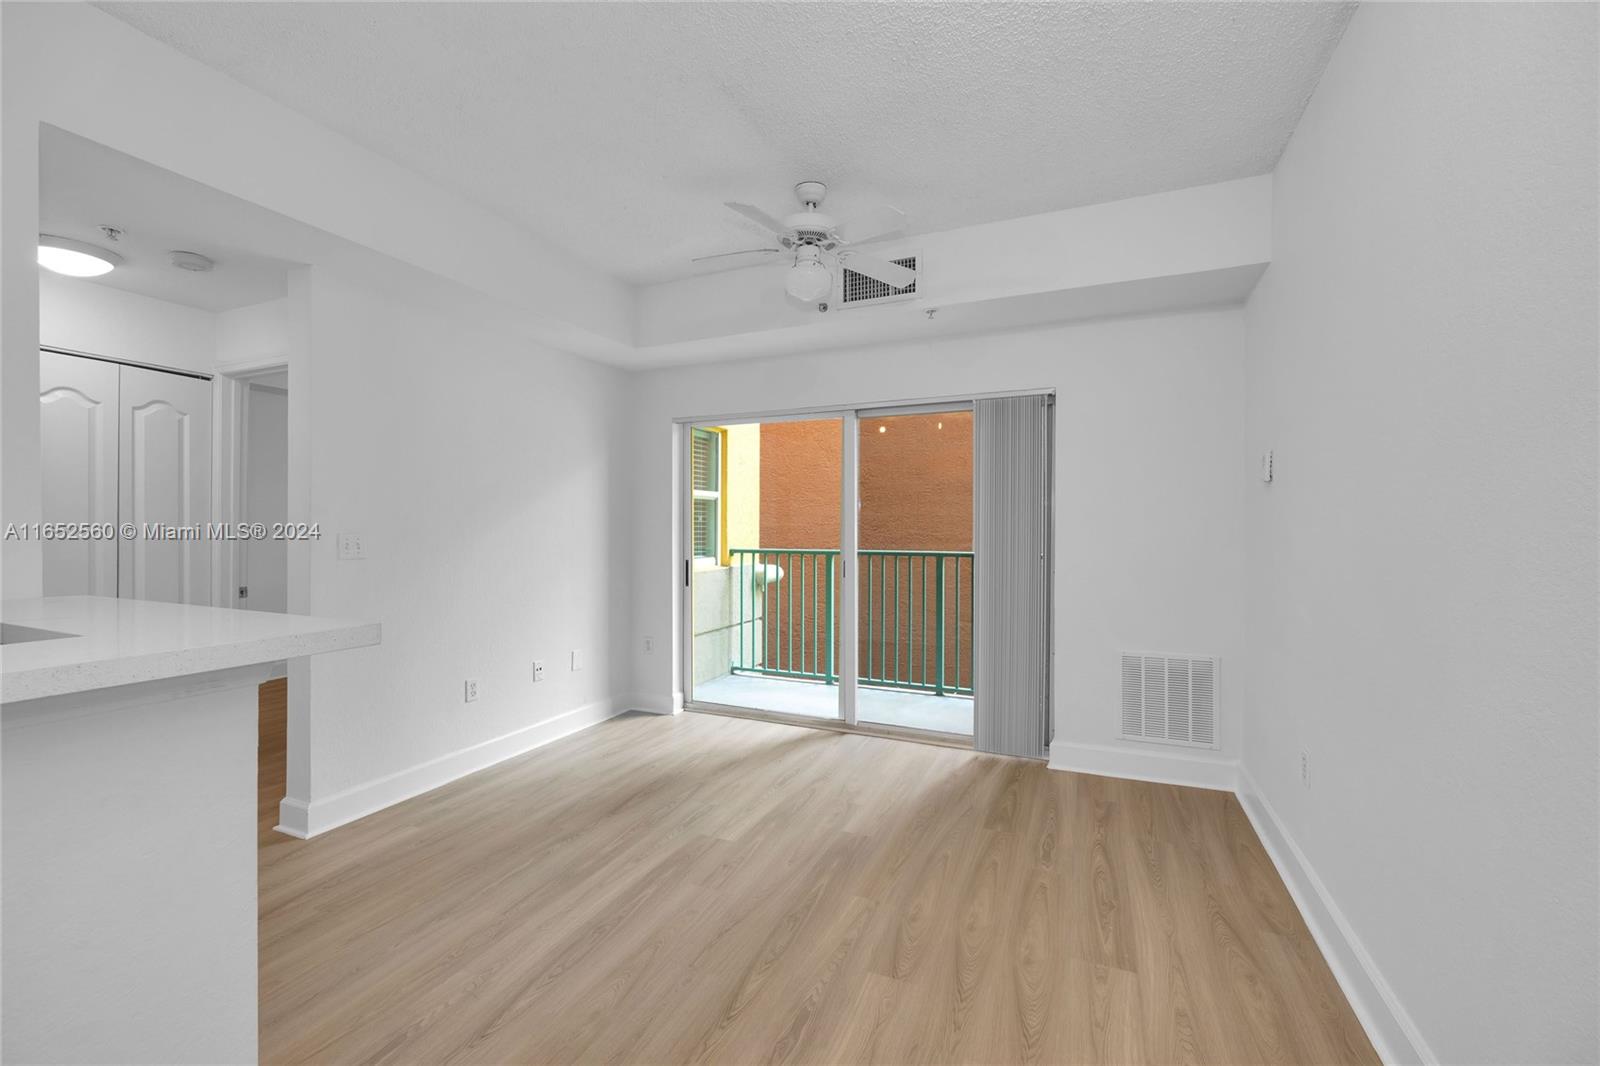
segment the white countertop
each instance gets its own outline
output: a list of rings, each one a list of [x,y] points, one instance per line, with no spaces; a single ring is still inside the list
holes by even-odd
[[[381,638],[380,623],[333,619],[106,597],[75,596],[0,601],[0,620],[8,624],[75,634],[66,638],[37,640],[0,646],[0,701],[12,702],[171,678],[377,644]]]

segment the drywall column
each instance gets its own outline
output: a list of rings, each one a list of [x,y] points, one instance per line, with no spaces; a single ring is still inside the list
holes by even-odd
[[[314,384],[311,362],[311,303],[312,267],[301,267],[289,271],[286,305],[286,361],[290,384],[288,411],[287,482],[287,521],[293,524],[316,521],[312,508],[311,414]],[[304,657],[288,661],[287,677],[285,798],[280,802],[280,827],[297,836],[309,835],[308,807],[311,795],[311,675],[309,658]],[[312,541],[290,541],[286,548],[287,610],[292,614],[311,613],[310,585]]]
[[[0,422],[4,427],[4,441],[0,453],[0,518],[6,523],[37,523],[41,514],[39,383],[39,297],[37,255],[39,154],[37,121],[32,119],[32,88],[26,75],[31,65],[16,61],[27,44],[8,32],[0,36],[0,98],[5,102],[5,120],[0,123],[0,169],[5,174],[0,189],[0,315]],[[37,540],[6,540],[0,548],[0,593],[8,598],[31,597],[42,594],[42,555]]]

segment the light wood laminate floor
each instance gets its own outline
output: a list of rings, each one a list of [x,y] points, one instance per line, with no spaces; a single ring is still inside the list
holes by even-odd
[[[924,1063],[1377,1062],[1375,1055],[1238,803],[1230,794],[1049,771],[1042,764],[898,741],[693,713],[672,717],[627,715],[307,842],[276,835],[261,848],[261,1053],[266,1062]]]
[[[279,802],[285,795],[286,771],[287,678],[278,678],[261,684],[258,689],[258,844],[263,849],[277,840],[288,839],[273,831],[279,819]]]

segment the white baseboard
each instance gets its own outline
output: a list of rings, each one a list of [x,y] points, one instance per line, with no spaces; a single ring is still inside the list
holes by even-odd
[[[628,708],[646,713],[665,715],[676,715],[684,711],[684,701],[682,691],[677,691],[671,697],[648,695],[633,695],[627,702]]]
[[[281,801],[278,831],[300,838],[309,838],[434,789],[465,776],[597,724],[630,709],[627,702],[597,701],[525,728],[433,759],[399,772],[308,803],[288,797]]]
[[[1438,1060],[1305,856],[1286,829],[1250,774],[1241,767],[1236,795],[1305,920],[1327,963],[1382,1060],[1388,1064],[1411,1063],[1436,1064]]]
[[[309,822],[309,814],[306,803],[286,797],[280,801],[279,823],[274,827],[277,832],[300,839],[307,839],[309,835],[307,829]]]
[[[1147,745],[1129,748],[1055,741],[1050,745],[1050,769],[1234,792],[1238,781],[1238,764],[1213,753]]]

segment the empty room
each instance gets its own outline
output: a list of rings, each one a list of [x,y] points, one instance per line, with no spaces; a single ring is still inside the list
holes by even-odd
[[[1600,1060],[1600,7],[1592,3],[1,2],[0,56],[0,1061],[11,1063],[1567,1064]]]

